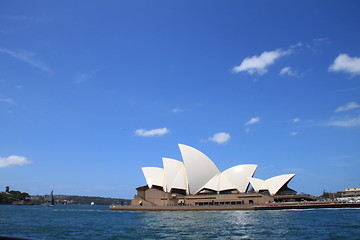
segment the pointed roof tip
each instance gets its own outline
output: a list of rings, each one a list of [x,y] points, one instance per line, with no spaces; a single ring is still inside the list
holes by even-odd
[[[239,165],[250,166],[254,166],[258,167],[258,165],[256,164],[241,164]]]
[[[295,174],[285,174],[282,176],[288,176],[289,177],[289,181],[297,175]]]
[[[179,148],[184,147],[190,147],[190,146],[183,144],[179,143],[178,146]]]
[[[272,178],[279,177],[287,177],[292,178],[297,174],[282,174],[280,175],[275,176]]]
[[[253,177],[249,177],[249,179],[258,179],[264,181],[271,179],[285,177],[285,176],[289,177],[289,179],[293,178],[293,177],[297,175],[295,174],[283,174],[281,175],[277,175],[273,177],[263,180],[263,179]]]
[[[183,163],[183,162],[176,159],[164,157],[162,157],[163,164],[165,163],[163,162],[169,161],[178,162]]]
[[[184,151],[185,151],[189,150],[194,151],[194,150],[200,152],[205,155],[204,153],[203,153],[199,150],[198,149],[188,145],[184,144],[178,144],[179,149],[181,153]]]
[[[188,150],[194,151],[194,150],[201,153],[202,154],[206,156],[207,155],[198,149],[189,145],[183,144],[178,144],[178,146],[180,150],[181,153],[184,149],[185,151]],[[209,158],[208,155],[207,157]]]

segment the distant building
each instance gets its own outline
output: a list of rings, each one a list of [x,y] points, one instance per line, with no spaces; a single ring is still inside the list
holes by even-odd
[[[163,158],[163,168],[153,167],[146,167],[142,168],[146,181],[147,185],[137,188],[137,194],[132,201],[132,205],[137,206],[161,206],[184,205],[227,205],[250,204],[263,204],[267,202],[278,201],[289,201],[314,200],[308,195],[296,195],[297,192],[287,187],[288,183],[296,174],[287,174],[274,177],[264,180],[253,177],[257,167],[255,164],[248,164],[238,165],[221,172],[218,169],[211,159],[197,149],[185,145],[179,144],[180,151],[184,162],[168,158]],[[251,183],[252,189],[248,190]]]
[[[352,188],[347,188],[344,190],[339,193],[341,193],[341,197],[360,197],[360,187],[356,187]]]

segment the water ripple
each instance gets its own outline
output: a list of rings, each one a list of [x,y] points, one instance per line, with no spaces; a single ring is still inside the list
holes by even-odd
[[[57,206],[53,207],[35,206],[0,206],[0,234],[7,235],[28,237],[40,239],[106,239],[110,240],[117,239],[240,239],[359,239],[360,233],[360,209],[328,209],[257,211],[163,211],[155,212],[111,211],[105,206]]]

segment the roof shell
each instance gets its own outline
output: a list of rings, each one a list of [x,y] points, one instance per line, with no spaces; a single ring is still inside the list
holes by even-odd
[[[186,190],[188,193],[188,188],[186,172],[185,167],[183,162],[174,159],[166,158],[162,158],[163,162],[165,176],[167,185],[166,186],[166,192],[170,192],[173,188]]]
[[[256,178],[251,178],[250,176],[249,180],[252,186],[255,191],[255,192],[259,192],[261,190],[268,190],[268,188],[266,184],[265,180],[260,179]]]
[[[215,176],[221,173],[216,166],[209,157],[208,157],[203,153],[198,150],[187,145],[179,144],[179,146],[181,153],[185,166],[189,187],[189,194],[195,194],[202,189],[205,184]]]
[[[230,168],[224,171],[223,174],[227,176],[234,184],[239,191],[239,192],[244,193],[247,189],[250,183],[248,178],[253,176],[257,168],[257,165],[253,164],[241,164],[243,165],[238,165]]]
[[[217,175],[212,178],[209,182],[205,184],[203,188],[210,189],[216,191],[222,191],[226,190],[235,189],[242,193],[246,192],[249,185],[249,180],[248,178],[253,176],[258,165],[250,164],[242,164],[244,165],[239,165],[232,167]]]
[[[148,186],[150,189],[154,185],[158,186],[163,187],[163,190],[166,191],[166,184],[165,173],[163,168],[153,167],[143,167],[142,170],[146,180]]]
[[[276,176],[266,180],[266,182],[269,188],[269,193],[272,195],[274,195],[286,184],[296,175],[294,174],[286,174],[282,175]]]
[[[249,180],[252,186],[257,193],[261,190],[268,190],[270,194],[270,195],[274,195],[286,184],[296,175],[294,174],[283,174],[285,175],[281,175],[270,178],[266,180],[262,180],[257,178],[249,178]]]

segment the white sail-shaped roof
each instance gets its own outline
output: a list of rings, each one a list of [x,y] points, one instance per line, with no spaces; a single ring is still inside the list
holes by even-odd
[[[185,167],[183,162],[173,159],[167,158],[163,158],[163,163],[165,176],[167,185],[166,187],[166,191],[169,192],[174,188],[186,190],[188,193],[188,188],[186,172]]]
[[[183,160],[183,162],[168,158],[163,158],[163,162],[164,168],[150,167],[146,167],[142,168],[148,186],[151,188],[155,185],[162,187],[165,192],[171,192],[172,189],[180,189],[185,190],[187,194],[196,194],[203,189],[208,189],[220,192],[226,190],[236,189],[242,193],[246,192],[250,183],[255,191],[268,190],[271,195],[274,195],[296,175],[294,174],[290,174],[280,175],[266,180],[262,180],[257,178],[252,178],[258,165],[252,164],[245,164],[232,167],[221,173],[212,160],[203,153],[196,149],[186,145],[179,144],[179,146]]]
[[[204,188],[209,189],[215,191],[219,191],[219,186],[220,178],[221,174],[218,174],[216,175],[205,184],[202,188],[203,190]]]
[[[256,169],[258,165],[248,164],[243,164],[245,165],[240,165],[230,168],[219,174],[215,176],[207,183],[202,188],[210,189],[216,191],[222,191],[226,190],[235,189],[242,193],[246,192],[249,185],[249,180],[248,178],[253,176]]]
[[[202,189],[208,189],[213,190],[218,192],[221,191],[225,190],[234,189],[236,188],[234,184],[227,176],[222,173],[220,173],[212,178],[211,180],[202,187]]]
[[[228,169],[223,172],[223,174],[227,176],[234,184],[235,188],[239,190],[239,192],[243,193],[246,192],[249,185],[249,180],[248,178],[253,176],[256,170],[257,166],[258,165],[252,164],[245,164],[241,165],[238,165]]]
[[[259,192],[261,190],[268,190],[268,188],[266,184],[265,180],[260,179],[256,178],[249,178],[249,180],[252,186],[255,191],[255,192]]]
[[[150,189],[154,185],[158,186],[163,187],[163,190],[166,191],[166,184],[165,173],[164,169],[156,167],[143,167],[142,170],[146,180],[148,186]]]
[[[214,163],[204,154],[198,150],[187,145],[179,144],[179,146],[181,153],[185,166],[189,187],[189,194],[195,194],[202,189],[205,184],[215,176],[220,173],[220,172]]]
[[[270,195],[274,195],[286,184],[296,175],[294,174],[283,174],[285,175],[281,175],[270,178],[266,180],[262,180],[257,178],[249,178],[251,184],[255,191],[258,192],[261,190],[268,190],[270,194]]]
[[[266,183],[269,188],[269,193],[272,195],[274,195],[286,184],[296,175],[294,174],[286,174],[282,175],[276,176],[266,180]]]

